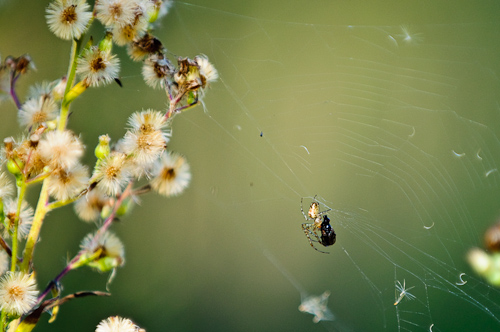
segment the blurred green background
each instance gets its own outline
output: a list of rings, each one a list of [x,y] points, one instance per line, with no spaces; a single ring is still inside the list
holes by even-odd
[[[143,198],[137,207],[112,228],[126,245],[126,263],[110,286],[112,297],[78,299],[63,305],[56,321],[50,325],[46,314],[36,330],[93,331],[100,320],[112,315],[128,317],[148,331],[378,331],[390,330],[435,331],[498,331],[500,324],[500,293],[475,276],[464,260],[468,249],[482,245],[482,233],[498,216],[500,144],[499,135],[500,5],[495,1],[275,1],[253,0],[241,2],[217,0],[176,2],[155,33],[173,57],[206,54],[220,72],[220,81],[211,86],[202,105],[175,118],[169,148],[185,155],[191,166],[193,179],[187,191],[180,197],[167,199],[152,194]],[[107,133],[115,141],[124,135],[128,115],[144,108],[165,109],[165,93],[148,88],[142,81],[140,64],[129,61],[123,48],[115,47],[121,61],[121,89],[117,84],[89,90],[73,104],[69,127],[80,134],[88,149],[85,160],[91,166],[98,136]],[[49,1],[0,1],[0,55],[30,54],[38,69],[19,83],[21,100],[32,83],[60,78],[66,71],[70,44],[53,36],[45,25],[44,10]],[[79,221],[70,207],[51,213],[45,223],[34,259],[40,288],[48,283],[77,251],[81,238],[96,227]],[[311,249],[302,231],[301,198],[306,209],[316,193],[323,204],[338,211],[329,213],[338,241],[325,256]],[[332,322],[312,323],[312,316],[298,312],[302,292],[317,295],[330,290],[329,308],[337,318]],[[85,269],[67,275],[63,280],[65,293],[83,290],[104,290],[108,276]],[[1,137],[21,135],[12,102],[1,103]],[[405,281],[417,299],[394,306],[396,280]],[[102,35],[102,26],[96,22],[91,33],[97,41]],[[468,284],[456,286],[461,272]],[[33,206],[37,190],[30,191]]]

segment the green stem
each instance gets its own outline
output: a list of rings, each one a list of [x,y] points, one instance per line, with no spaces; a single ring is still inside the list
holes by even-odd
[[[1,313],[0,323],[1,331],[5,331],[6,317],[7,319],[6,313],[7,312],[3,311]]]
[[[72,46],[70,56],[70,61],[67,76],[67,81],[60,113],[58,125],[57,130],[62,131],[65,129],[69,112],[69,104],[66,100],[68,93],[71,89],[73,85],[75,77],[76,71],[76,67],[78,55],[79,54],[83,38],[78,39],[80,40],[72,40]]]
[[[18,229],[22,205],[26,191],[26,183],[24,177],[18,189],[18,196],[17,209],[14,224],[14,232],[12,242],[11,268],[11,270],[13,273],[16,269],[17,262],[18,244]]]
[[[78,195],[74,197],[66,200],[64,200],[53,202],[49,204],[48,203],[47,209],[50,211],[63,206],[70,204],[79,199],[82,195]]]
[[[47,204],[49,196],[48,191],[48,183],[44,180],[38,201],[31,228],[28,237],[21,266],[21,271],[28,273],[29,268],[32,258],[34,250],[34,247],[38,240],[40,232],[41,227],[45,216],[49,210]]]
[[[41,174],[36,176],[36,177],[30,179],[26,181],[26,184],[29,185],[41,182],[47,178],[47,177],[52,174],[49,172],[45,172]]]

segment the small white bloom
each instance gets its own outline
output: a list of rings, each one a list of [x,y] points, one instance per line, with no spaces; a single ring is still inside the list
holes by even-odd
[[[176,153],[170,152],[166,152],[162,155],[161,159],[156,162],[152,172],[154,177],[151,183],[154,190],[163,195],[167,196],[174,196],[180,194],[189,184],[191,177],[190,168],[184,157]]]
[[[90,7],[85,0],[56,0],[50,4],[46,10],[46,17],[49,28],[57,37],[67,40],[73,39],[79,39],[86,28],[92,16],[92,12],[89,11]]]
[[[20,316],[29,312],[37,302],[38,292],[35,279],[30,275],[20,272],[9,272],[4,275],[0,281],[0,302],[1,306],[0,309],[12,315]]]

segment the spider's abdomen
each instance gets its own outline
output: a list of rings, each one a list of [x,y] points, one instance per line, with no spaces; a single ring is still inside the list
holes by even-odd
[[[330,224],[330,220],[325,214],[323,217],[323,221],[321,225],[321,242],[320,242],[324,247],[333,245],[336,241],[336,236],[335,232],[331,226]]]

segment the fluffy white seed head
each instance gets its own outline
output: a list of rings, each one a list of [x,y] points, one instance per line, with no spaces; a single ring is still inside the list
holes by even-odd
[[[201,56],[196,56],[194,59],[198,65],[200,74],[204,79],[205,81],[203,85],[214,82],[219,78],[218,72],[215,68],[209,61],[207,56],[205,55],[199,55]]]
[[[137,332],[144,331],[134,324],[130,319],[124,318],[117,316],[113,316],[101,321],[96,328],[95,332]]]
[[[86,167],[80,164],[76,164],[67,170],[62,169],[58,169],[47,178],[49,194],[57,200],[66,200],[76,196],[87,186],[89,178],[88,175],[88,171]]]
[[[60,168],[63,169],[68,169],[75,165],[83,154],[84,151],[84,147],[78,138],[70,131],[66,130],[67,131],[52,131],[47,133],[43,139],[39,142],[38,150],[43,161],[54,169]]]
[[[14,194],[14,187],[10,180],[8,175],[6,173],[0,172],[0,198],[3,199]]]
[[[96,46],[92,46],[84,51],[83,55],[77,60],[77,68],[76,72],[79,74],[86,85],[95,87],[101,84],[109,84],[116,78],[118,78],[119,72],[119,59],[115,55],[108,51],[102,51]]]
[[[109,257],[115,259],[119,261],[121,266],[125,260],[124,256],[125,254],[124,246],[120,239],[117,236],[110,232],[106,232],[102,235],[95,242],[95,234],[91,233],[86,236],[82,241],[80,246],[82,250],[90,254],[91,254],[98,250],[98,249],[102,249],[103,251],[101,255],[103,257]]]
[[[46,17],[49,28],[57,37],[67,40],[74,39],[79,39],[81,35],[86,29],[92,15],[89,4],[87,4],[85,0],[55,0],[46,8]]]
[[[28,313],[33,307],[37,301],[38,292],[35,279],[31,275],[20,272],[9,272],[4,275],[0,281],[0,302],[1,306],[0,309],[12,315],[19,316]]]
[[[158,192],[158,193],[168,197],[177,195],[183,192],[189,184],[191,177],[190,169],[189,165],[184,157],[176,153],[170,152],[166,152],[162,155],[161,159],[156,162],[152,172],[154,177],[151,182],[152,188]]]
[[[137,5],[136,1],[132,0],[99,0],[96,5],[95,8],[97,14],[97,18],[107,27],[109,28],[117,26],[122,27],[129,24],[132,24],[135,18]]]
[[[102,209],[106,206],[110,204],[110,198],[101,191],[96,188],[91,191],[82,197],[77,200],[74,207],[78,217],[84,221],[89,222],[96,221],[100,217]]]
[[[121,141],[120,145],[122,150],[133,159],[137,166],[142,168],[150,166],[161,154],[165,149],[171,135],[171,131],[169,129],[163,113],[149,109],[144,111],[133,113],[130,117],[128,122],[130,129]]]
[[[145,133],[149,133],[155,131],[160,131],[164,132],[164,135],[169,137],[171,134],[170,129],[163,113],[161,112],[149,109],[138,112],[135,112],[129,117],[128,124],[132,130],[140,131]]]
[[[51,95],[45,95],[45,94],[38,97],[28,99],[22,106],[18,114],[18,119],[20,124],[27,127],[31,127],[38,124],[56,119],[58,112],[58,106],[54,99]]]
[[[127,163],[127,157],[125,153],[113,152],[106,159],[102,160],[96,168],[93,178],[93,180],[97,182],[97,188],[108,195],[114,196],[119,193],[129,180],[130,178],[130,171],[129,166]]]
[[[9,270],[10,264],[10,257],[7,253],[6,251],[2,250],[0,252],[0,275],[2,275],[7,271]]]
[[[145,61],[143,65],[142,71],[143,77],[147,85],[153,88],[165,88],[165,87],[171,79],[175,69],[173,65],[164,55],[160,54],[151,54]]]
[[[16,200],[10,198],[6,198],[4,202],[4,213],[5,217],[3,225],[4,227],[3,236],[6,238],[10,238],[10,235],[13,234],[18,205]],[[34,213],[33,208],[29,206],[27,202],[23,201],[21,204],[21,208],[18,223],[18,240],[25,238],[28,234],[32,224]]]
[[[138,39],[145,34],[146,30],[147,32],[148,23],[144,16],[139,16],[132,24],[128,24],[124,26],[115,26],[112,31],[113,33],[113,40],[118,46],[123,46]]]

